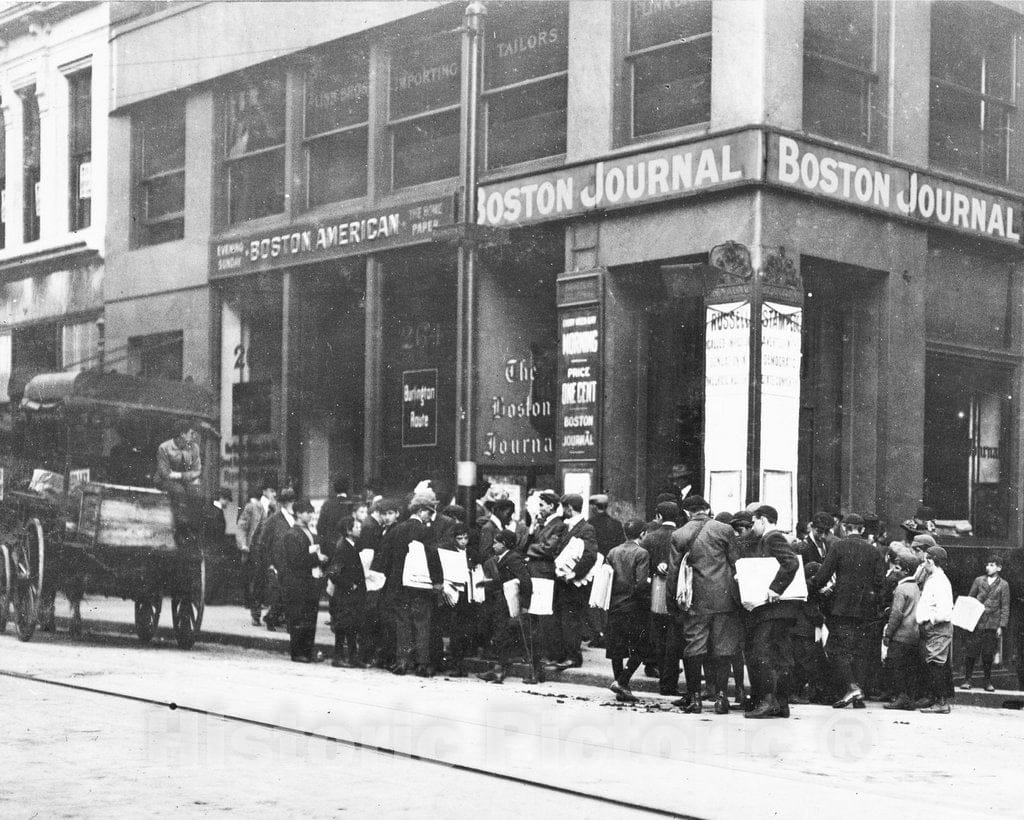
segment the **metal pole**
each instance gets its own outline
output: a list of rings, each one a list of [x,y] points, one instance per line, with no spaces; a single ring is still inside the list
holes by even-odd
[[[459,501],[466,509],[468,514],[472,514],[472,490],[476,482],[476,466],[473,459],[474,385],[475,288],[476,248],[471,233],[474,220],[478,164],[479,128],[479,107],[482,41],[484,18],[487,12],[485,3],[474,0],[465,8],[462,30],[460,138],[460,187],[457,218],[460,231],[457,278],[456,417],[457,482]]]

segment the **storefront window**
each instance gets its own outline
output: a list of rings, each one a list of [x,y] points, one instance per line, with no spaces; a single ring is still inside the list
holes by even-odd
[[[68,77],[69,99],[69,217],[70,229],[74,231],[86,228],[91,224],[91,193],[92,189],[91,158],[91,119],[92,113],[91,86],[92,74],[88,69],[76,73]]]
[[[155,378],[178,381],[183,378],[183,331],[168,332],[128,338],[128,363],[131,374],[145,378]]]
[[[184,100],[163,100],[154,108],[138,116],[136,123],[141,175],[137,192],[140,215],[138,236],[140,244],[146,245],[181,239],[184,235],[185,138],[186,133]]]
[[[365,46],[348,47],[343,51],[332,51],[318,56],[307,74],[305,89],[305,137],[307,180],[307,207],[314,207],[325,203],[365,196],[367,184],[368,61]]]
[[[924,503],[932,508],[937,522],[968,522],[972,535],[983,538],[1001,538],[1007,535],[1009,424],[1012,397],[1009,391],[1010,370],[1004,366],[963,357],[929,354],[926,363],[924,444]]]
[[[226,115],[226,156],[229,220],[232,224],[283,212],[284,208],[285,83],[283,73],[279,71],[249,78],[228,96]]]
[[[389,124],[392,144],[392,187],[399,188],[456,176],[458,170],[460,70],[460,39],[452,33],[443,32],[417,44],[395,51],[391,61]]]
[[[999,181],[1007,180],[1009,120],[1015,107],[1015,87],[1019,17],[988,3],[947,2],[933,4],[931,12],[931,57],[930,160],[934,163],[971,175]]]
[[[711,58],[711,0],[633,0],[630,5],[629,52],[627,56],[632,82],[632,133],[637,137],[709,121],[710,117]]]
[[[18,92],[21,99],[23,130],[23,195],[24,241],[29,242],[40,238],[39,195],[40,171],[40,121],[36,86],[32,85]]]
[[[876,44],[880,39],[876,24],[885,20],[885,13],[874,0],[848,0],[844,2],[827,2],[823,0],[810,0],[804,4],[804,85],[803,118],[805,130],[837,140],[883,149],[886,130],[886,89],[880,78]]]
[[[560,1],[504,4],[488,23],[484,79],[484,100],[487,122],[487,168],[493,168],[564,153],[566,141],[568,6]]]

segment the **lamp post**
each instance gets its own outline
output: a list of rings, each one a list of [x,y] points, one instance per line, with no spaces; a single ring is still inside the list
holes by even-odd
[[[472,493],[477,480],[473,446],[475,402],[474,389],[475,281],[477,250],[472,227],[475,221],[475,204],[479,156],[479,107],[482,42],[486,4],[478,0],[473,0],[465,7],[462,26],[459,191],[456,217],[459,227],[457,283],[456,400],[456,433],[457,481],[459,501],[471,515],[473,502]]]

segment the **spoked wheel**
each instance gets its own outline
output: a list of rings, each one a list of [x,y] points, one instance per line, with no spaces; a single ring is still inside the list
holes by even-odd
[[[150,642],[155,634],[162,606],[162,599],[158,597],[148,597],[135,600],[135,622],[137,634],[141,642],[146,643]]]
[[[11,572],[10,551],[6,545],[0,543],[0,632],[4,632],[9,618],[11,595]]]
[[[206,578],[205,556],[196,567],[191,568],[190,593],[184,597],[172,598],[172,615],[174,632],[178,646],[182,649],[192,649],[202,623],[205,608]]]
[[[40,608],[40,593],[45,575],[45,543],[41,523],[36,519],[31,519],[18,534],[11,557],[13,602],[19,639],[24,642],[31,640],[39,620]]]

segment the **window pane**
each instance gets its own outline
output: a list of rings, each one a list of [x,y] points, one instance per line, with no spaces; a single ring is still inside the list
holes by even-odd
[[[495,88],[567,70],[568,4],[561,2],[520,2],[498,5],[493,19],[488,21],[485,70],[485,88]]]
[[[144,227],[144,243],[152,245],[170,241],[181,240],[184,236],[184,219],[181,218],[149,225]]]
[[[40,177],[40,128],[38,102],[35,85],[18,92],[22,102],[23,136],[23,237],[26,242],[37,240],[40,235],[40,223],[37,200]]]
[[[148,220],[157,219],[170,214],[181,213],[184,209],[184,173],[161,177],[148,181],[145,185],[146,192],[145,213]]]
[[[492,168],[564,153],[566,144],[566,79],[559,78],[538,84],[521,87],[489,97],[487,103],[487,167]]]
[[[87,70],[72,75],[68,78],[69,86],[69,128],[70,150],[71,156],[89,152],[91,147],[91,71]]]
[[[632,0],[630,12],[630,50],[634,51],[711,31],[711,2],[707,0]]]
[[[162,101],[159,107],[146,113],[141,122],[142,136],[142,173],[144,177],[185,167],[185,137],[186,129],[184,100]]]
[[[305,135],[310,136],[366,122],[368,118],[368,60],[364,49],[344,53],[332,52],[319,56],[307,75],[305,103]]]
[[[812,0],[805,3],[805,50],[831,56],[842,61],[868,69],[873,68],[874,42],[874,0],[845,0],[841,2]]]
[[[803,121],[805,130],[840,141],[862,144],[869,144],[869,127],[870,81],[865,75],[805,54],[804,73],[804,106]]]
[[[985,103],[985,128],[982,138],[982,162],[981,173],[983,177],[998,180],[1006,180],[1007,173],[1008,110],[993,103]]]
[[[458,104],[460,92],[460,39],[454,35],[434,37],[424,42],[403,48],[392,56],[390,102],[390,118],[396,119],[445,107]]]
[[[1013,96],[1014,41],[1020,26],[1015,15],[1008,14],[989,3],[971,3],[945,2],[932,5],[931,72],[932,76],[974,91],[984,92],[1011,101]]]
[[[638,136],[710,120],[710,89],[711,39],[703,40],[636,58],[634,64],[634,134]]]
[[[397,126],[393,128],[394,188],[403,187],[456,176],[458,172],[459,118],[457,110]]]
[[[933,84],[931,98],[930,137],[930,159],[937,164],[970,172],[979,168],[980,135],[979,131],[980,101],[971,95]]]
[[[246,158],[232,163],[228,166],[229,186],[230,222],[235,223],[282,212],[284,208],[284,150],[280,149]]]
[[[309,162],[309,206],[314,207],[321,204],[365,196],[367,187],[367,133],[365,128],[315,140],[308,146]]]
[[[285,139],[285,84],[283,76],[273,74],[252,79],[228,96],[226,149],[228,158],[236,158],[248,153],[283,144]]]

